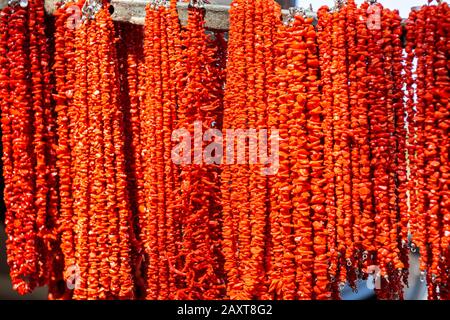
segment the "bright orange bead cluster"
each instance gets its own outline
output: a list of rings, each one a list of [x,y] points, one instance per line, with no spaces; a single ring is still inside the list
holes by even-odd
[[[280,246],[282,255],[274,257],[274,266],[280,265],[279,272],[281,279],[276,282],[272,280],[271,287],[275,286],[275,297],[282,299],[310,299],[314,297],[320,299],[328,298],[330,294],[326,257],[326,239],[324,225],[325,220],[323,166],[323,147],[321,142],[323,138],[318,70],[319,62],[316,39],[312,18],[306,18],[301,15],[294,15],[287,25],[278,26],[274,43],[276,60],[275,62],[274,77],[279,82],[268,92],[275,97],[270,107],[274,109],[273,113],[280,136],[280,164],[278,174],[271,179],[270,195],[279,195],[271,201],[274,205],[270,213],[271,229],[279,231],[281,241],[274,237],[274,248]],[[312,236],[316,231],[316,237]]]
[[[411,175],[409,182],[410,198],[410,225],[413,242],[420,251],[420,269],[425,275],[428,285],[428,299],[449,299],[450,224],[449,201],[449,124],[449,66],[448,62],[450,17],[448,4],[444,2],[437,5],[427,5],[416,11],[412,11],[406,23],[407,79],[408,98],[407,102],[408,118],[408,152]]]
[[[146,283],[146,297],[150,299],[161,299],[176,298],[176,290],[179,280],[175,277],[174,272],[179,266],[178,254],[181,235],[179,228],[179,210],[175,202],[175,190],[179,190],[178,172],[171,160],[171,132],[175,129],[176,121],[177,88],[175,74],[169,71],[179,66],[180,27],[178,21],[173,19],[172,11],[177,9],[172,4],[170,8],[163,6],[147,6],[147,11],[144,35],[145,73],[143,80],[145,91],[144,102],[141,108],[141,134],[142,162],[144,182],[144,200],[141,208],[142,214],[139,221],[141,225],[141,239],[145,256],[144,266]]]
[[[376,290],[378,297],[388,299],[401,298],[408,267],[406,190],[405,113],[403,98],[401,22],[398,12],[385,9],[379,4],[370,5],[366,2],[359,7],[351,0],[332,12],[325,6],[318,11],[318,42],[321,62],[322,102],[324,113],[324,147],[328,226],[328,242],[330,257],[330,274],[332,285],[349,283],[353,287],[357,278],[366,277],[375,265],[381,277],[381,290]]]
[[[180,221],[182,232],[180,253],[182,278],[182,289],[178,291],[179,298],[196,299],[217,299],[223,297],[225,286],[222,268],[220,264],[222,257],[220,248],[221,240],[220,228],[221,220],[221,210],[219,180],[219,166],[215,164],[197,164],[194,150],[193,165],[182,165],[180,175],[181,195],[181,206]],[[191,7],[188,11],[188,20],[186,28],[182,33],[182,45],[184,49],[181,55],[184,76],[181,84],[182,88],[179,93],[178,113],[179,117],[178,128],[185,128],[192,134],[197,121],[205,131],[211,128],[220,129],[222,120],[223,82],[223,56],[217,52],[222,46],[222,34],[215,34],[215,41],[206,34],[203,26],[205,22],[204,17],[205,12],[203,8]],[[192,146],[201,143],[196,136],[192,135]]]
[[[55,64],[56,88],[58,93],[55,97],[58,128],[58,160],[60,199],[60,211],[59,228],[61,239],[61,246],[65,259],[65,280],[74,282],[73,299],[133,298],[134,294],[134,266],[131,262],[132,253],[133,225],[128,190],[125,159],[124,118],[121,106],[119,68],[115,45],[116,37],[107,4],[95,15],[95,19],[88,19],[77,27],[69,24],[70,8],[82,4],[71,3],[59,8],[56,14],[55,49]]]
[[[241,164],[235,159],[234,164],[223,166],[222,178],[223,226],[222,230],[225,267],[229,282],[227,294],[231,299],[261,299],[268,298],[269,277],[279,278],[279,272],[268,275],[267,264],[272,264],[270,252],[266,251],[268,240],[267,204],[269,197],[267,190],[268,178],[260,175],[261,164]],[[258,129],[267,128],[268,93],[267,88],[269,70],[273,69],[274,61],[272,43],[277,22],[276,16],[281,12],[276,2],[255,1],[233,1],[230,12],[230,27],[228,48],[227,79],[224,106],[224,128],[244,130],[248,128]],[[232,156],[236,158],[236,149]]]
[[[172,137],[172,132],[176,129],[194,133],[194,123],[198,121],[202,130],[210,128],[220,128],[222,110],[224,55],[225,49],[223,35],[217,34],[212,38],[204,32],[204,8],[190,7],[186,29],[182,30],[179,24],[176,3],[173,1],[167,5],[148,4],[144,36],[145,70],[144,86],[145,92],[144,103],[141,107],[141,138],[140,143],[145,190],[142,208],[143,213],[140,221],[141,239],[145,259],[144,264],[147,299],[215,299],[223,297],[225,284],[221,265],[220,235],[221,213],[218,166],[198,164],[176,166],[172,160],[172,150],[177,143]],[[193,139],[192,145],[199,143]]]
[[[358,6],[354,0],[338,1],[336,8],[321,7],[315,20],[297,8],[282,22],[280,6],[273,0],[234,0],[230,7],[230,33],[205,31],[205,9],[200,1],[190,1],[186,27],[180,25],[176,1],[151,1],[146,8],[145,27],[113,22],[107,0],[91,16],[75,17],[86,4],[83,0],[62,4],[56,9],[54,25],[46,24],[42,0],[30,0],[26,9],[12,3],[0,13],[0,97],[6,213],[7,251],[13,286],[21,295],[48,284],[50,299],[338,299],[345,284],[356,290],[357,281],[378,278],[382,286],[374,289],[379,299],[403,299],[403,286],[407,283],[410,250],[420,250],[420,269],[426,275],[429,299],[448,299],[450,252],[449,178],[448,174],[449,4],[427,5],[412,13],[403,27],[399,12],[366,2]],[[226,129],[268,131],[267,145],[278,144],[277,154],[264,154],[263,143],[247,138],[244,157],[235,143],[229,151]],[[199,131],[222,130],[224,157],[212,164],[194,148],[206,149],[221,139],[194,135]],[[173,159],[181,140],[188,149],[189,162],[179,164]],[[269,159],[277,158],[276,171],[262,174]],[[45,33],[53,32],[54,48]]]
[[[266,127],[279,129],[279,169],[277,174],[252,185],[252,178],[259,174],[257,166],[233,165],[224,168],[222,179],[224,225],[223,229],[225,266],[229,278],[228,295],[232,298],[325,299],[339,298],[339,288],[348,281],[353,287],[357,278],[367,277],[368,267],[377,265],[383,278],[383,288],[377,293],[383,298],[400,297],[406,270],[406,207],[399,205],[399,198],[405,201],[405,137],[401,66],[400,18],[397,13],[378,7],[383,23],[375,31],[366,23],[369,13],[368,3],[359,8],[351,1],[331,13],[327,7],[319,9],[317,32],[312,24],[313,20],[298,14],[286,25],[280,25],[278,8],[274,10],[273,3],[234,1],[230,13],[230,31],[227,88],[225,95],[224,124],[233,128],[255,127],[252,114],[266,115]],[[264,68],[259,70],[257,49],[269,42]],[[254,201],[258,187],[268,199],[261,208]],[[265,85],[258,95],[254,86],[259,76]],[[252,277],[252,269],[259,266],[259,277]],[[261,35],[259,23],[267,27]],[[254,255],[264,252],[265,260]],[[258,17],[261,12],[265,13],[261,23]],[[370,98],[375,100],[374,106],[369,105]],[[386,41],[372,40],[378,36]],[[259,241],[251,245],[253,238]]]
[[[59,255],[54,251],[56,239],[55,229],[57,216],[56,170],[55,163],[55,126],[51,101],[52,86],[50,82],[51,77],[47,38],[45,32],[43,1],[31,0],[25,9],[17,3],[3,9],[1,13],[1,38],[0,42],[1,58],[0,66],[1,70],[0,88],[1,92],[3,167],[5,186],[4,197],[7,210],[6,214],[7,250],[13,288],[22,294],[29,293],[37,286],[53,281],[59,265],[53,258]]]

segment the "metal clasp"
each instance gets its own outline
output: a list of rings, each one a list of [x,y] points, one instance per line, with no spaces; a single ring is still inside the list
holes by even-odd
[[[69,3],[73,2],[73,0],[58,0],[56,3],[57,7],[59,8],[63,8]]]
[[[28,5],[28,0],[8,0],[8,6],[13,7],[18,5],[23,8],[26,8]]]
[[[297,16],[301,16],[305,17],[306,13],[306,11],[304,8],[298,7],[291,7],[288,9],[288,13],[285,19],[284,24],[286,25],[290,25],[295,21],[295,17]]]
[[[189,7],[203,9],[205,8],[205,4],[207,4],[210,2],[207,0],[190,0],[189,3]]]
[[[86,0],[81,10],[82,14],[82,18],[83,20],[88,19],[94,19],[95,15],[99,12],[102,7],[102,1],[100,0]]]
[[[347,4],[347,1],[345,0],[335,0],[334,3],[334,7],[330,10],[333,12],[339,11],[341,8]]]

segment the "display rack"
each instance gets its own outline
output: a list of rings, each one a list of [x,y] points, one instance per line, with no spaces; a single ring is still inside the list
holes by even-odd
[[[112,16],[114,21],[128,22],[134,24],[143,25],[145,20],[145,7],[151,0],[110,0],[114,11]],[[210,30],[225,31],[229,29],[229,12],[230,6],[226,4],[232,2],[229,0],[210,0],[211,4],[205,4],[205,27]],[[178,2],[178,11],[181,24],[185,26],[187,22],[188,10],[187,11],[189,4],[185,2]],[[45,6],[47,14],[53,14],[57,3],[61,0],[45,0]],[[316,18],[316,13],[307,9],[306,15],[310,17]],[[8,0],[0,0],[0,8],[3,8],[8,2]],[[289,14],[289,10],[282,10],[282,15],[285,19]],[[287,4],[292,2],[286,1],[282,4]],[[413,7],[412,10],[418,9],[417,7]]]
[[[114,21],[130,22],[128,23],[143,25],[145,18],[145,7],[151,0],[111,0],[111,5],[113,6],[114,10],[112,17]],[[216,0],[215,3],[205,4],[205,27],[210,30],[220,30],[224,31],[229,29],[229,12],[230,6],[221,3],[231,2],[229,1],[218,1]],[[187,11],[189,4],[184,2],[179,2],[178,7],[179,17],[182,25],[186,25],[187,21]],[[56,4],[59,0],[46,0],[45,5],[47,13],[51,14],[55,9]],[[289,10],[282,10],[282,14],[285,18],[289,13]],[[315,18],[315,13],[311,12],[306,14]]]
[[[114,11],[112,15],[114,21],[128,22],[134,24],[143,25],[145,20],[145,7],[151,0],[110,0]],[[229,29],[229,12],[230,6],[226,4],[232,2],[229,0],[211,0],[212,4],[205,4],[205,27],[210,30],[225,31]],[[187,11],[189,4],[185,2],[178,2],[178,11],[181,25],[186,26],[188,13]],[[57,3],[61,0],[45,0],[45,6],[47,14],[53,14]],[[316,15],[313,11],[307,10],[306,15],[310,17],[316,18]],[[0,9],[7,5],[8,0],[0,0]],[[282,15],[285,19],[289,14],[289,10],[282,10]],[[286,0],[283,4],[292,3]],[[418,9],[417,7],[413,7],[412,10]]]

